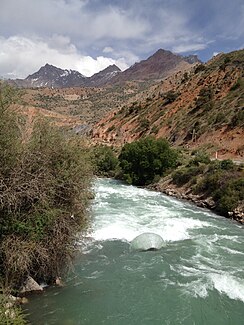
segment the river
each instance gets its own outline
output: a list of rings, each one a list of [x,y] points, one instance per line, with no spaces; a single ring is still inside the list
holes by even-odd
[[[109,179],[97,179],[94,184],[95,196],[92,208],[93,219],[89,239],[81,244],[82,253],[77,256],[73,270],[68,277],[64,288],[49,288],[44,294],[33,296],[27,306],[29,318],[33,325],[182,325],[244,325],[244,227],[236,223],[186,202],[180,201],[157,192],[125,185],[117,181]],[[168,245],[158,251],[136,252],[130,250],[129,241],[142,232],[153,232],[162,236]]]

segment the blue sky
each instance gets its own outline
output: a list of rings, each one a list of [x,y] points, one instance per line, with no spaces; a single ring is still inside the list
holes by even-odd
[[[88,76],[114,63],[124,70],[134,63],[146,58],[160,48],[167,49],[182,55],[197,54],[201,60],[206,61],[219,52],[228,52],[244,47],[244,0],[112,0],[1,0],[0,23],[0,76],[7,78],[25,77],[37,70],[47,62],[62,68],[75,69]]]

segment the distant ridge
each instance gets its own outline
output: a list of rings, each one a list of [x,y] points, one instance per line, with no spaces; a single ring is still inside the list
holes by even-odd
[[[132,66],[123,72],[114,64],[97,73],[90,77],[86,77],[77,71],[73,70],[63,69],[54,66],[47,63],[46,65],[42,67],[36,72],[24,79],[8,80],[8,83],[16,86],[25,88],[32,87],[36,88],[40,87],[57,88],[82,87],[99,87],[111,83],[118,83],[135,80],[151,80],[164,78],[176,72],[187,70],[193,65],[201,62],[196,55],[190,55],[186,57],[175,54],[167,50],[160,49],[148,58],[132,65]]]
[[[164,78],[178,71],[182,70],[186,70],[194,64],[201,62],[196,55],[190,55],[186,57],[181,56],[176,54],[174,54],[170,51],[162,49],[160,49],[152,55],[147,59],[135,64],[116,77],[114,81],[118,82],[122,81],[135,80],[140,80],[159,79]]]
[[[5,80],[8,84],[22,88],[38,88],[42,87],[53,88],[58,88],[81,87],[96,87],[101,86],[108,82],[112,78],[116,75],[121,72],[120,68],[115,65],[111,65],[103,70],[97,73],[90,77],[87,77],[75,70],[62,69],[54,66],[47,63],[46,65],[41,67],[38,71],[30,75],[26,79]]]

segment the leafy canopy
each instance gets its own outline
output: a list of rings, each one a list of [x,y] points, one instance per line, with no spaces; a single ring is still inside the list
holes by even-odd
[[[170,148],[168,142],[164,139],[156,139],[152,137],[147,137],[128,144],[125,144],[119,156],[120,165],[125,179],[128,183],[141,186],[151,183],[156,178],[163,175],[166,171],[168,169],[176,166],[177,162],[177,154],[175,150]]]

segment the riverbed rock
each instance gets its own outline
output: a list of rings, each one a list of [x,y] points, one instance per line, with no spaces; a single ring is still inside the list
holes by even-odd
[[[131,242],[131,248],[134,250],[142,251],[157,250],[165,246],[167,246],[166,245],[164,241],[160,235],[153,233],[143,233],[138,236],[134,238]]]
[[[62,277],[57,277],[55,281],[56,286],[60,287],[64,287],[64,283],[61,278]]]
[[[43,291],[43,287],[42,287],[30,276],[28,276],[25,282],[25,283],[20,291],[21,294],[25,294],[33,292],[41,292]]]
[[[235,210],[233,211],[228,212],[229,217],[243,224],[244,224],[244,204],[240,204],[237,208],[233,209]]]

